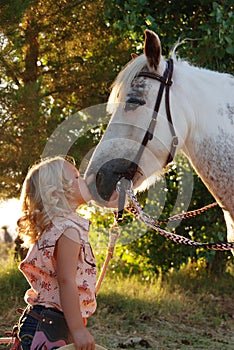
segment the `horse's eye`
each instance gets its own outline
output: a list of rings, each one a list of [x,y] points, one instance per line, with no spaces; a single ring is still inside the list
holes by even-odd
[[[125,106],[124,108],[126,112],[132,110],[134,110],[139,106],[143,105],[147,102],[141,98],[133,96],[129,97],[126,101]]]

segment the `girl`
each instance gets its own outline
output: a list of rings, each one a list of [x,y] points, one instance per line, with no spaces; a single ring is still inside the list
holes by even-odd
[[[29,283],[31,288],[25,293],[25,300],[28,305],[21,317],[19,323],[19,336],[21,344],[23,350],[50,349],[57,348],[73,342],[77,350],[95,350],[94,338],[86,328],[86,319],[94,313],[96,306],[95,292],[96,274],[95,260],[88,239],[89,221],[77,215],[76,210],[78,206],[90,200],[91,196],[86,183],[80,176],[76,167],[62,157],[59,156],[44,160],[30,169],[24,181],[21,196],[23,216],[18,220],[18,232],[22,239],[30,246],[27,256],[21,263],[19,267]]]

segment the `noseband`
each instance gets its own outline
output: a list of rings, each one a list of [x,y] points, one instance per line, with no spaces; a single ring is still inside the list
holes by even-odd
[[[166,68],[162,76],[157,74],[146,71],[142,71],[138,73],[136,77],[144,77],[156,80],[160,82],[160,85],[156,101],[154,108],[154,112],[147,130],[142,141],[140,148],[134,160],[134,164],[138,164],[144,150],[144,148],[151,139],[152,141],[157,119],[157,118],[164,90],[165,88],[165,103],[167,118],[172,138],[171,148],[169,154],[165,163],[164,167],[168,165],[174,158],[176,150],[178,143],[178,138],[176,135],[172,120],[170,108],[170,101],[169,96],[170,86],[172,85],[173,65],[173,59],[168,59]]]

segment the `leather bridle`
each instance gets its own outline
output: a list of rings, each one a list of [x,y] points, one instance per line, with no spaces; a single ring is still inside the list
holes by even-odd
[[[170,103],[169,94],[170,88],[172,84],[173,66],[173,60],[168,58],[166,68],[162,76],[148,71],[140,71],[135,77],[143,77],[147,78],[154,79],[160,82],[159,89],[154,108],[154,111],[152,116],[147,130],[144,136],[137,154],[127,170],[122,176],[117,185],[117,191],[119,192],[118,209],[116,217],[117,222],[120,222],[122,220],[123,212],[125,204],[126,192],[130,185],[130,180],[132,180],[135,174],[138,170],[138,165],[143,153],[144,149],[149,141],[153,139],[155,127],[156,127],[157,118],[164,90],[165,88],[165,103],[167,118],[170,130],[172,137],[171,148],[165,163],[163,167],[165,168],[174,158],[178,144],[178,138],[176,134],[172,119],[170,108]]]
[[[147,130],[142,141],[140,148],[134,160],[134,164],[139,164],[139,161],[143,153],[145,147],[149,141],[153,139],[154,132],[156,124],[158,114],[164,90],[165,88],[165,103],[167,118],[170,130],[172,137],[171,148],[169,154],[165,163],[164,167],[168,165],[174,158],[177,145],[178,147],[178,137],[176,136],[175,129],[173,124],[172,119],[170,108],[170,101],[169,96],[170,86],[172,85],[173,65],[173,59],[168,59],[166,68],[162,76],[148,71],[142,71],[138,73],[136,77],[144,77],[156,80],[160,82],[160,85],[156,101],[154,108],[154,112]]]

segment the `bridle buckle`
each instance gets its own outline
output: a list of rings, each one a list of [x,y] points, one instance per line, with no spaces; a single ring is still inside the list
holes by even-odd
[[[179,143],[178,136],[173,136],[172,139],[172,145],[173,147],[177,147]]]

